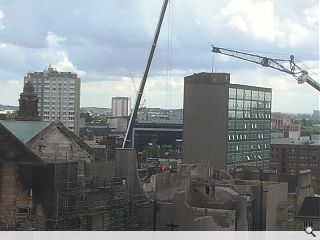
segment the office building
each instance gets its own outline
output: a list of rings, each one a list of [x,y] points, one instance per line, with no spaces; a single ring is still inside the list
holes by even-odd
[[[25,83],[28,81],[32,82],[39,99],[38,104],[38,109],[40,116],[43,120],[43,121],[52,122],[57,120],[62,122],[69,129],[79,135],[80,107],[80,80],[75,73],[67,72],[60,72],[50,67],[42,72],[27,73],[24,79]]]
[[[230,74],[224,73],[200,73],[185,77],[184,84],[184,104],[183,153],[183,163],[202,163],[207,164],[214,169],[230,169],[240,165],[258,166],[263,172],[269,168],[270,152],[271,112],[271,89],[230,83]]]

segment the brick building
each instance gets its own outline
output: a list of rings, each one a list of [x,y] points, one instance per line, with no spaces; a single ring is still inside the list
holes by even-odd
[[[320,188],[320,141],[314,140],[312,141],[305,138],[292,139],[288,138],[275,138],[271,140],[271,152],[270,171],[275,173],[282,174],[286,174],[297,175],[299,172],[299,170],[307,169],[311,169],[312,173],[312,181],[315,188],[315,192],[319,194]]]

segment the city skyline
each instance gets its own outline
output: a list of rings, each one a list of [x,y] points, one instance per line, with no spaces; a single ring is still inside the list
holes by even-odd
[[[307,84],[298,85],[295,79],[289,75],[238,60],[217,55],[212,56],[210,44],[215,44],[223,47],[265,52],[258,54],[277,53],[268,56],[286,59],[293,53],[299,65],[309,71],[312,77],[319,81],[319,3],[315,0],[310,0],[292,4],[288,1],[279,2],[267,0],[258,2],[250,0],[236,1],[218,1],[214,4],[210,1],[197,2],[176,0],[171,2],[167,11],[144,95],[147,107],[182,108],[183,98],[183,78],[189,74],[212,71],[230,73],[234,83],[270,87],[273,91],[272,112],[311,113],[313,109],[319,109],[319,94]],[[109,99],[116,96],[128,96],[135,102],[135,91],[131,77],[137,86],[141,78],[145,65],[161,3],[144,1],[126,3],[125,7],[117,1],[107,1],[103,3],[96,1],[84,2],[80,5],[72,1],[64,2],[23,3],[12,1],[10,3],[0,0],[0,104],[17,105],[18,96],[23,86],[23,78],[28,71],[41,71],[51,65],[61,71],[69,71],[77,73],[82,80],[81,93],[81,106],[109,107]],[[49,12],[55,12],[57,18],[51,18]]]

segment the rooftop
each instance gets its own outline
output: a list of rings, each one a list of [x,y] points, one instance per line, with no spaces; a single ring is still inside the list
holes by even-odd
[[[320,218],[320,198],[318,197],[306,197],[303,202],[298,214],[298,217],[309,217]]]
[[[276,144],[293,145],[320,145],[320,140],[308,140],[304,138],[271,138],[271,144]]]
[[[47,127],[49,123],[48,122],[38,121],[14,121],[0,120],[0,124],[1,124],[12,133],[25,144],[27,142],[36,135],[46,127]]]

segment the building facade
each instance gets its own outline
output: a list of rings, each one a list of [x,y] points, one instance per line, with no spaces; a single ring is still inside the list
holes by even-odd
[[[275,173],[282,174],[287,174],[296,175],[300,172],[298,170],[311,169],[312,173],[312,181],[315,188],[315,192],[320,193],[320,140],[314,140],[312,141],[307,138],[302,137],[298,139],[282,138],[278,138],[272,139],[271,144],[271,148],[270,171]]]
[[[239,165],[247,165],[258,166],[262,170],[267,170],[269,165],[270,155],[271,121],[271,89],[230,83],[230,74],[224,73],[200,73],[185,77],[184,96],[184,100],[183,159],[183,163],[203,163],[207,164],[215,169],[231,169]]]
[[[125,132],[127,128],[128,123],[128,119],[131,112],[131,99],[128,97],[113,97],[112,100],[112,110],[111,108],[112,114],[112,118],[109,118],[108,121],[110,128],[114,131],[121,132]]]
[[[113,97],[112,100],[112,116],[117,117],[129,116],[131,111],[131,99],[128,97]]]
[[[60,121],[72,131],[79,135],[80,107],[80,88],[81,80],[77,76],[77,74],[69,72],[60,72],[50,67],[42,72],[27,73],[24,79],[25,83],[28,81],[32,82],[39,99],[38,104],[38,109],[40,116],[44,121],[51,122],[58,120]]]

